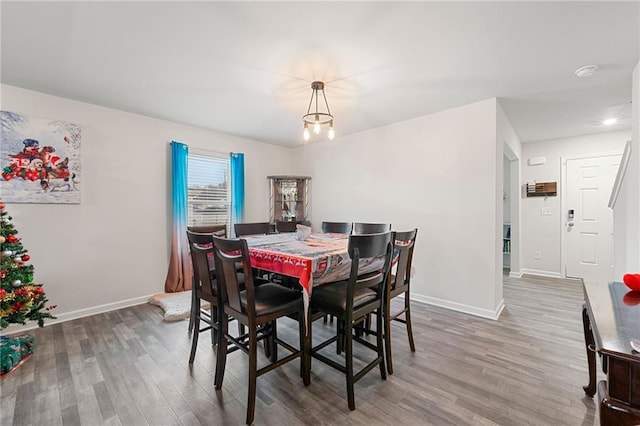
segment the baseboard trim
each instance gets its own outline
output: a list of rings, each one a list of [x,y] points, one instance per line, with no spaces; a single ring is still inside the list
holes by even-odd
[[[73,320],[120,309],[147,303],[149,299],[153,295],[148,295],[106,304],[77,310],[69,312],[57,314],[54,309],[51,313],[58,318],[51,320],[45,320],[45,327],[56,324]],[[38,328],[38,323],[32,321],[25,325],[13,324],[2,330],[2,335],[8,335],[17,334]]]
[[[522,271],[517,271],[519,272],[510,272],[508,276],[511,278],[522,278],[523,274]]]
[[[411,300],[419,303],[441,307],[459,312],[493,320],[497,320],[504,309],[505,306],[503,298],[499,303],[495,310],[484,309],[473,306],[442,299],[417,294],[413,293],[411,296]]]
[[[520,272],[520,277],[521,277],[526,274],[529,275],[534,275],[553,278],[564,278],[562,274],[557,272],[544,271],[540,270],[530,269],[522,269]]]

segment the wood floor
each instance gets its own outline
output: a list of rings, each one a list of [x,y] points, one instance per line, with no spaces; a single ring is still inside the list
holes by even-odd
[[[594,401],[583,394],[582,387],[588,380],[581,319],[582,291],[578,281],[536,278],[505,279],[504,295],[506,307],[498,322],[420,304],[413,304],[413,319],[416,353],[410,353],[403,325],[394,324],[394,374],[383,382],[376,368],[356,384],[356,411],[348,411],[343,375],[314,360],[310,385],[305,388],[299,375],[299,363],[295,361],[258,378],[256,424],[275,425],[322,424],[401,425],[590,425],[599,424]],[[186,322],[163,323],[160,307],[142,305],[46,327],[36,331],[36,352],[33,358],[1,382],[0,424],[5,425],[229,425],[244,424],[246,406],[247,356],[240,351],[229,355],[223,390],[216,393],[213,386],[215,356],[208,334],[202,334],[193,371],[188,368],[190,342]],[[295,342],[295,323],[284,321],[279,327],[279,336]],[[314,323],[314,341],[331,332],[333,326]]]

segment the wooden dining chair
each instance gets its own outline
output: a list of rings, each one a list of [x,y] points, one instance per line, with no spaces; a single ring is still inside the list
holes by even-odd
[[[234,231],[237,239],[244,236],[259,235],[264,235],[269,234],[275,232],[275,229],[272,223],[266,222],[258,222],[254,223],[234,223]],[[270,274],[263,270],[257,268],[253,270],[254,279],[270,279]]]
[[[268,234],[272,232],[272,225],[268,222],[259,222],[255,223],[234,223],[234,231],[237,238],[244,236],[253,235]]]
[[[339,233],[350,234],[352,230],[352,222],[329,222],[323,221],[322,224],[321,229],[323,233]]]
[[[321,231],[324,233],[336,233],[351,234],[353,225],[351,222],[333,222],[323,221],[321,227]],[[329,318],[332,324],[333,322],[333,316],[327,315],[324,318],[324,323],[326,323]]]
[[[227,237],[227,228],[225,224],[216,224],[214,225],[192,226],[187,228],[187,230],[193,233],[204,234],[210,234],[225,238]],[[194,290],[198,285],[195,270],[194,272],[192,282],[192,287],[191,308],[188,329],[188,333],[192,332],[196,314],[196,310],[201,308],[196,308],[196,291]],[[215,279],[215,263],[211,257],[209,260],[209,269],[212,279]],[[211,240],[210,244],[212,244]]]
[[[210,330],[212,345],[220,343],[218,337],[221,309],[217,280],[211,272],[210,264],[214,254],[213,243],[213,233],[198,233],[187,230],[187,234],[192,262],[193,270],[192,304],[191,315],[193,329],[191,350],[189,360],[191,366],[194,361],[200,332]],[[211,307],[208,311],[201,308],[202,300],[209,302]],[[201,328],[201,322],[206,323],[205,327]]]
[[[352,232],[357,235],[368,234],[381,233],[386,232],[391,230],[391,224],[379,223],[372,223],[354,222]],[[358,336],[362,336],[363,330],[370,329],[370,318],[368,315],[363,322],[356,327],[356,332]],[[338,351],[341,351],[341,346],[338,346]]]
[[[301,360],[300,371],[305,386],[309,384],[310,374],[307,345],[308,340],[305,335],[303,299],[301,292],[272,283],[265,283],[255,287],[251,269],[249,250],[245,239],[226,239],[213,237],[214,255],[224,314],[220,316],[220,341],[217,352],[215,386],[216,390],[221,389],[223,381],[229,342],[234,347],[240,349],[249,355],[248,367],[249,371],[248,396],[246,422],[250,425],[254,419],[257,377],[297,358]],[[299,348],[295,348],[277,337],[277,319],[287,316],[299,318]],[[263,367],[257,368],[257,350],[258,342],[266,338],[271,344],[270,363]],[[228,317],[234,318],[246,326],[248,331],[246,335],[235,337],[228,332]],[[278,360],[278,344],[291,352],[288,356]],[[245,280],[244,287],[240,283],[239,273],[236,267],[238,263],[242,264]]]
[[[410,291],[411,269],[413,255],[417,233],[417,229],[404,232],[396,232],[394,240],[394,260],[395,264],[392,268],[387,284],[385,292],[383,315],[384,319],[384,329],[385,351],[387,370],[389,374],[393,374],[393,367],[391,341],[391,321],[394,320],[406,324],[408,338],[411,352],[415,352],[415,348],[412,330],[410,310]],[[391,299],[404,294],[404,307],[400,310],[396,312],[392,312],[391,307]],[[404,314],[404,319],[399,317]]]
[[[349,280],[323,285],[314,289],[311,299],[311,308],[317,318],[324,314],[330,314],[336,317],[341,330],[333,337],[311,348],[311,356],[345,374],[349,409],[355,410],[354,384],[378,364],[382,379],[386,379],[386,370],[384,360],[383,325],[381,313],[377,315],[376,344],[372,343],[354,335],[354,324],[360,322],[370,313],[380,313],[383,307],[384,287],[389,271],[392,254],[392,232],[364,235],[353,235],[349,236],[348,251],[351,261]],[[353,349],[354,341],[376,352],[376,357],[358,372],[354,374]],[[344,339],[345,364],[341,364],[320,353],[322,349],[334,342],[339,345],[338,339],[341,332]],[[381,264],[375,271],[363,273],[360,266],[361,260],[369,260],[362,265],[377,261]]]
[[[353,234],[361,235],[362,234],[368,234],[383,233],[391,230],[391,224],[381,223],[367,223],[355,222],[353,225]]]
[[[294,221],[276,221],[275,226],[277,232],[280,233],[285,233],[296,232],[297,230],[297,224],[300,222]]]

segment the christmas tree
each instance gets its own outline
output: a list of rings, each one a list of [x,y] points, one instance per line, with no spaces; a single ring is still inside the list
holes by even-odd
[[[0,199],[0,329],[4,329],[12,323],[26,324],[27,321],[37,321],[41,328],[46,318],[56,319],[49,311],[56,306],[46,306],[48,300],[44,292],[43,285],[33,283],[34,266],[26,263],[31,259],[22,244],[12,223],[12,219],[5,210],[5,205]]]

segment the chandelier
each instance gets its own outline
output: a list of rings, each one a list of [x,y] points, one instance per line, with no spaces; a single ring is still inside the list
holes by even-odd
[[[310,138],[309,126],[312,126],[314,134],[320,134],[322,125],[329,123],[328,137],[330,140],[334,140],[335,134],[333,124],[334,117],[331,115],[324,91],[324,82],[320,81],[315,81],[311,83],[312,93],[307,112],[303,117],[304,127],[303,137],[307,142]],[[323,111],[318,109],[319,105],[319,92],[321,92],[324,102],[325,110]],[[316,108],[312,112],[312,105]]]

